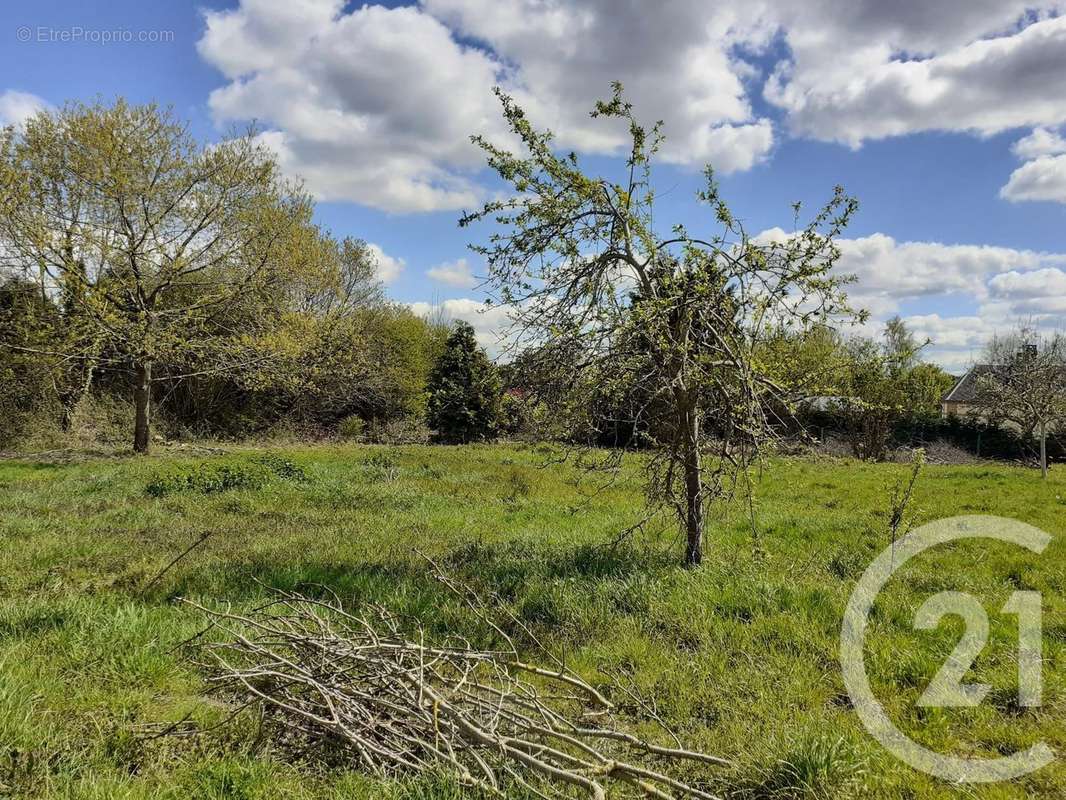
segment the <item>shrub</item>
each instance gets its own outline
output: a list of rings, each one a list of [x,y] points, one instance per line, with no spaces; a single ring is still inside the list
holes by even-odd
[[[266,482],[267,474],[263,468],[256,469],[243,465],[211,465],[203,464],[189,471],[156,476],[146,485],[146,493],[157,498],[176,493],[190,492],[204,494],[213,494],[235,489],[259,489]]]
[[[366,422],[360,417],[356,415],[349,415],[341,420],[338,426],[338,433],[342,438],[349,439],[360,439],[364,436],[366,427]]]
[[[392,455],[384,451],[376,451],[363,458],[363,465],[370,474],[373,479],[389,481],[395,480],[399,474],[399,465]]]

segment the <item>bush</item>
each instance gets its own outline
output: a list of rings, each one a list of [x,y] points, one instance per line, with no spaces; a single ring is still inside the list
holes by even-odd
[[[362,463],[373,480],[381,480],[391,482],[399,476],[399,465],[393,456],[384,451],[377,451],[365,456]]]
[[[255,459],[256,463],[261,464],[277,477],[286,480],[298,482],[307,482],[309,479],[302,467],[290,460],[274,454],[266,454]]]
[[[360,439],[364,436],[366,428],[366,422],[360,417],[356,415],[349,415],[341,420],[338,426],[338,433],[342,438],[349,439]]]

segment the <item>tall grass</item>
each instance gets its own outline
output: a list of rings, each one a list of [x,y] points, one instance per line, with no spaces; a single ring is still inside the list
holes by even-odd
[[[704,567],[682,570],[675,528],[668,521],[654,522],[618,545],[606,546],[643,515],[639,470],[633,464],[606,488],[580,470],[546,464],[543,452],[513,446],[419,447],[289,447],[270,458],[249,449],[209,458],[162,454],[145,459],[100,459],[74,463],[0,462],[0,793],[29,797],[216,798],[452,798],[460,791],[446,780],[380,782],[316,763],[287,763],[248,720],[189,738],[145,738],[144,730],[185,717],[207,729],[225,713],[174,647],[203,623],[177,597],[241,606],[261,600],[265,587],[327,586],[348,603],[379,602],[423,620],[431,633],[458,632],[489,645],[495,633],[476,622],[428,575],[416,547],[505,604],[535,633],[593,682],[620,681],[648,705],[618,698],[625,709],[646,720],[650,709],[693,746],[731,758],[737,768],[698,775],[712,791],[754,798],[1066,796],[1066,769],[1061,762],[1013,784],[965,789],[942,784],[893,761],[859,727],[839,675],[837,641],[843,607],[857,576],[889,540],[890,493],[906,466],[787,460],[776,461],[758,484],[759,548],[753,550],[743,509],[716,509]],[[1055,473],[1046,485],[1022,469],[985,467],[928,467],[912,501],[914,524],[962,513],[993,513],[1021,519],[1056,535],[1040,558],[997,545],[957,544],[906,568],[877,604],[867,659],[875,691],[902,728],[937,750],[987,756],[1012,751],[1041,738],[1066,751],[1066,545],[1066,480]],[[1016,587],[1044,592],[1046,705],[1040,710],[1019,710],[1014,699],[1014,621],[993,615],[992,639],[970,679],[993,683],[992,701],[977,709],[923,711],[914,702],[952,647],[958,631],[915,632],[910,625],[915,608],[932,593],[948,588],[970,590],[995,611]],[[208,476],[180,482],[180,491],[148,492],[154,480],[178,475]],[[209,531],[213,534],[153,584],[158,571]],[[209,481],[226,475],[256,475],[256,480]],[[636,723],[647,736],[661,735],[656,724]]]

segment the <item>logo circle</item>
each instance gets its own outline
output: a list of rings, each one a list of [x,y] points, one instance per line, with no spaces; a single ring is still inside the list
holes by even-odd
[[[29,42],[32,36],[32,29],[28,26],[21,26],[17,28],[16,37],[19,42]]]
[[[862,575],[848,601],[841,632],[840,659],[845,686],[860,720],[869,733],[891,753],[915,769],[949,781],[964,783],[987,783],[1010,780],[1034,772],[1054,760],[1055,753],[1043,740],[1025,750],[994,759],[968,759],[937,753],[912,740],[896,727],[872,691],[865,668],[863,652],[868,619],[877,596],[895,573],[911,559],[928,549],[958,540],[984,538],[1015,544],[1038,554],[1043,552],[1052,538],[1048,533],[1019,521],[989,516],[961,516],[938,521],[919,527],[880,553]]]

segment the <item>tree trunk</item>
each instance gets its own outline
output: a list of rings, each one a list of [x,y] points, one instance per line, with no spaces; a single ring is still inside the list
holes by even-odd
[[[701,461],[699,443],[699,410],[697,404],[690,404],[683,413],[684,433],[684,445],[683,458],[686,498],[686,550],[684,562],[686,566],[697,566],[702,562],[703,552],[704,507],[702,487]]]
[[[1046,432],[1046,423],[1041,420],[1040,427],[1040,457],[1042,476],[1046,481],[1048,475],[1047,453],[1046,442],[1047,437]]]
[[[150,444],[150,405],[151,373],[152,369],[150,361],[141,361],[135,366],[136,382],[134,392],[135,418],[134,445],[134,451],[140,453],[148,453]]]

